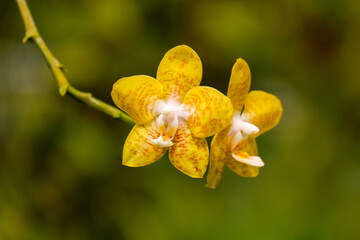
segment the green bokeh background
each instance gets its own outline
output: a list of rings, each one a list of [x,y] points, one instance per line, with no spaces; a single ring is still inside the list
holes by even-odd
[[[166,156],[150,166],[132,169],[121,165],[122,146],[131,127],[83,105],[68,97],[60,97],[54,80],[39,50],[32,44],[21,44],[24,28],[15,1],[0,1],[0,240],[13,240],[152,239],[345,239],[360,239],[360,2],[355,0],[277,0],[273,1],[143,0],[29,0],[29,4],[40,31],[51,49],[68,70],[67,76],[73,85],[111,103],[110,93],[113,82],[122,77],[138,74],[155,76],[158,64],[166,51],[179,44],[188,44],[200,55],[204,70],[202,85],[213,86],[226,94],[231,68],[237,58],[244,58],[249,64],[252,71],[252,89],[270,91],[282,100],[284,111],[279,126],[258,138],[259,153],[266,165],[257,178],[249,179],[239,177],[227,168],[217,190],[204,188],[205,179],[191,179],[174,168]]]

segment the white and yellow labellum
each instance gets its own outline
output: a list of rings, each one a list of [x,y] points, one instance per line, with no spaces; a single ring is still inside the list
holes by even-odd
[[[173,140],[178,129],[179,125],[179,118],[187,120],[188,114],[184,110],[183,105],[178,104],[178,102],[170,100],[166,102],[162,100],[159,100],[155,109],[154,110],[156,116],[156,121],[160,135],[157,139],[152,139],[152,142],[156,144],[159,147],[169,147],[173,145]]]
[[[264,166],[264,162],[262,161],[260,157],[256,156],[250,156],[247,152],[241,151],[233,151],[232,153],[232,157],[236,160],[244,164],[255,167],[262,167]]]
[[[260,167],[264,166],[264,163],[259,156],[250,156],[247,152],[235,150],[242,146],[246,141],[250,135],[256,134],[260,131],[258,127],[251,123],[247,121],[248,118],[246,114],[242,114],[238,111],[236,111],[233,116],[231,128],[228,135],[231,140],[231,147],[232,157],[236,160],[247,165],[255,167]]]

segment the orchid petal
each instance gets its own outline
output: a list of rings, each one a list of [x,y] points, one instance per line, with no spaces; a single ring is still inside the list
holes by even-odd
[[[243,107],[247,93],[249,92],[251,81],[251,77],[250,70],[248,65],[243,59],[239,58],[233,66],[229,84],[227,95],[230,99],[232,103],[235,110],[241,111]]]
[[[215,135],[211,143],[210,161],[209,168],[207,176],[207,182],[206,187],[211,188],[216,188],[222,177],[226,160],[229,156],[230,154],[230,150],[229,146],[230,144],[230,140],[228,136],[228,133],[230,129],[230,125],[228,127],[219,133]]]
[[[245,100],[245,107],[242,116],[244,116],[248,122],[252,123],[261,130],[256,134],[251,135],[252,137],[256,137],[265,132],[271,129],[277,125],[280,120],[283,111],[280,100],[275,96],[269,93],[261,91],[251,91],[247,96]]]
[[[167,52],[161,61],[158,68],[157,74],[157,78],[164,88],[165,99],[169,99],[169,98],[177,100],[178,102],[182,102],[183,98],[188,91],[194,87],[199,85],[201,81],[202,75],[202,66],[201,61],[199,57],[195,51],[189,47],[185,45],[181,45],[173,48]]]
[[[153,121],[144,125],[135,125],[128,136],[125,142],[123,152],[123,165],[131,167],[138,167],[147,165],[152,163],[156,161],[162,157],[166,153],[167,148],[162,148],[157,146],[152,140],[157,139],[159,135],[155,121]]]
[[[154,110],[157,101],[161,96],[163,91],[162,86],[157,80],[151,77],[143,75],[139,75],[135,76],[122,78],[115,83],[112,90],[111,94],[112,98],[115,103],[119,108],[127,113],[138,124],[143,124],[147,123],[154,118],[153,108]]]
[[[229,168],[234,172],[240,176],[245,177],[254,177],[258,176],[259,172],[259,167],[255,167],[242,163],[238,161],[233,158],[229,158],[226,163]]]
[[[207,143],[204,138],[198,138],[193,135],[185,121],[180,121],[179,127],[174,138],[174,144],[169,150],[169,158],[171,162],[177,169],[193,178],[202,178],[206,170],[208,164],[209,156],[209,151]]]
[[[232,116],[233,112],[233,108],[230,99],[217,90],[213,88],[209,87],[195,87],[188,92],[185,97],[184,102],[184,108],[189,114],[188,120],[189,126],[193,134],[197,137],[202,138],[211,136],[219,132],[223,129],[230,123]]]

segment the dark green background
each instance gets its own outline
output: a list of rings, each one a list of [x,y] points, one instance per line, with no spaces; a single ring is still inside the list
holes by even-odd
[[[74,101],[68,97],[60,97],[54,80],[39,50],[32,44],[21,44],[24,28],[15,1],[3,0],[0,4],[0,239],[32,240],[132,239],[197,239],[360,239],[360,62],[360,2],[355,0],[277,0],[273,1],[117,0],[28,0],[40,31],[52,51],[68,69],[67,77],[73,85],[111,103],[110,93],[113,82],[122,77],[138,74],[155,76],[158,64],[166,51],[179,44],[188,44],[200,55],[204,70],[202,85],[213,86],[226,94],[231,68],[237,58],[244,58],[249,64],[252,71],[252,89],[263,90],[273,93],[283,101],[284,113],[279,125],[258,139],[259,152],[266,165],[255,179],[240,178],[227,168],[217,190],[204,188],[205,179],[191,179],[174,168],[166,157],[147,167],[133,169],[121,165],[122,146],[131,127]]]

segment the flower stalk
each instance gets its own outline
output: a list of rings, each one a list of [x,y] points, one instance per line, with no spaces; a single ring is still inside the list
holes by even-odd
[[[59,88],[59,92],[61,96],[68,95],[90,107],[94,108],[116,119],[119,119],[129,124],[134,124],[134,120],[125,113],[118,109],[94,97],[93,97],[91,93],[81,91],[72,86],[71,85],[64,74],[65,67],[61,64],[49,49],[43,39],[39,33],[28,6],[26,0],[16,0],[18,6],[25,26],[25,36],[23,39],[23,43],[25,43],[29,40],[33,40],[36,45],[37,45],[44,56],[57,82]]]

